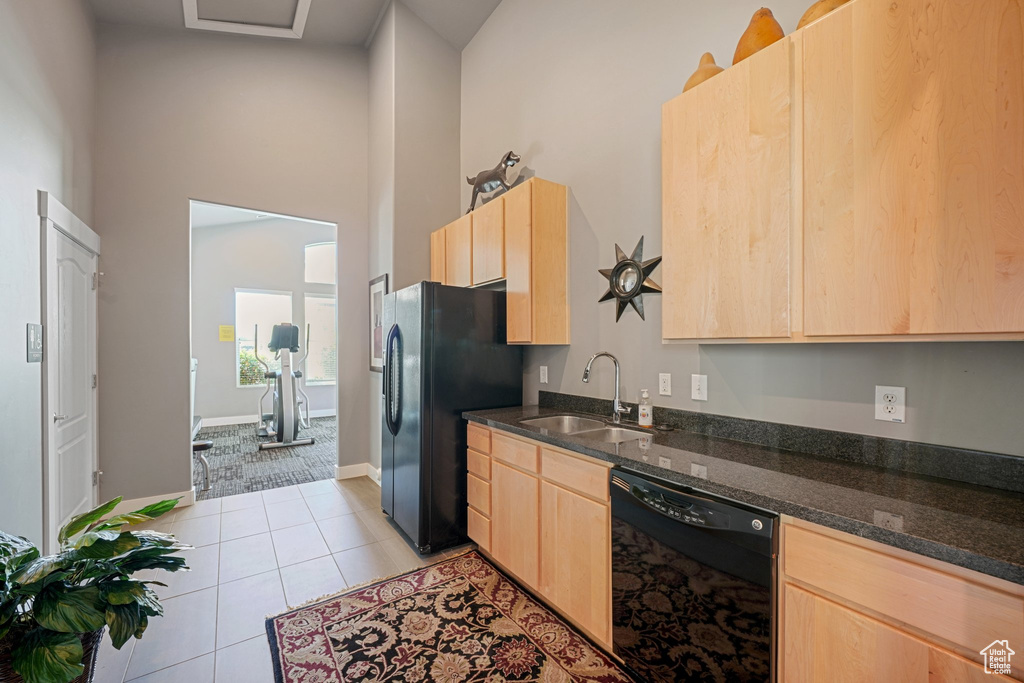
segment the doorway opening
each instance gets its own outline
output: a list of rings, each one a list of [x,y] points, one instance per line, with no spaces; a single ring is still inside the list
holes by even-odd
[[[194,485],[199,501],[334,478],[337,459],[338,354],[337,349],[337,228],[336,224],[193,200],[190,204],[191,240],[191,356],[190,371]]]

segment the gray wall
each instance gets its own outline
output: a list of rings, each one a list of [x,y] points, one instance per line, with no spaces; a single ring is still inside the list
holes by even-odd
[[[460,53],[400,2],[391,2],[369,50],[370,98],[370,238],[369,269],[371,277],[388,272],[390,292],[429,278],[429,233],[459,216],[459,190],[455,181],[459,174]],[[370,373],[369,459],[374,468],[380,465],[380,410],[381,374]]]
[[[100,291],[101,369],[100,439],[103,495],[131,498],[185,491],[190,488],[189,407],[189,198],[332,222],[338,224],[340,291],[351,298],[351,325],[361,327],[368,314],[364,295],[367,278],[367,63],[365,51],[211,34],[103,25],[99,38],[95,224],[104,241],[102,267],[106,274]],[[363,461],[367,450],[367,343],[365,334],[342,334],[340,339],[338,396],[340,463]],[[144,400],[159,390],[160,401]]]
[[[246,416],[256,417],[256,402],[265,390],[265,384],[241,388],[237,386],[235,342],[219,342],[219,325],[235,325],[235,288],[292,292],[292,323],[305,330],[304,294],[336,294],[334,285],[305,282],[304,247],[309,244],[335,241],[335,226],[303,221],[271,218],[253,222],[194,228],[192,234],[192,285],[191,308],[192,354],[199,361],[196,392],[196,413],[207,419]],[[310,401],[309,411],[334,411],[337,402],[337,387],[333,385],[308,385],[302,382]],[[265,343],[270,339],[270,329],[260,329],[261,357],[269,358]],[[350,315],[351,302],[342,299],[339,317],[343,320]],[[272,403],[268,396],[263,405],[268,412]],[[250,336],[253,330],[235,331]],[[306,352],[303,339],[301,353]]]
[[[634,401],[642,387],[650,389],[657,405],[1024,455],[1024,422],[1019,415],[1024,399],[1024,345],[1013,343],[856,344],[784,346],[662,345],[660,297],[645,296],[646,323],[630,311],[616,325],[612,303],[596,304],[607,285],[595,271],[613,264],[615,242],[628,252],[643,234],[648,258],[661,253],[660,106],[678,93],[704,51],[712,51],[721,64],[729,64],[737,40],[761,2],[749,0],[716,3],[670,0],[629,3],[616,0],[517,0],[501,3],[462,54],[461,176],[492,167],[503,152],[513,148],[539,176],[570,186],[572,346],[528,350],[526,401],[537,401],[539,365],[549,365],[549,390],[605,397],[612,394],[612,366],[600,360],[589,386],[579,380],[590,354],[607,349],[622,360],[624,395]],[[873,420],[874,384],[907,386],[908,424],[889,424]],[[784,29],[791,32],[810,0],[779,0],[771,6]],[[708,374],[709,402],[690,399],[690,373]],[[673,397],[657,396],[659,372],[672,372]]]
[[[92,168],[96,46],[93,25],[85,4],[77,0],[52,0],[45,2],[0,0],[0,239],[5,261],[0,273],[0,412],[5,418],[0,451],[0,529],[42,542],[41,366],[25,363],[25,324],[40,322],[40,225],[37,210],[37,190],[47,190],[93,228],[92,193]]]

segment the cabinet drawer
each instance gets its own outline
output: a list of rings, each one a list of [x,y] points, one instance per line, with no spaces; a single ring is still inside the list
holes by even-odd
[[[1009,639],[1011,643],[1024,641],[1024,598],[877,550],[867,548],[803,528],[786,525],[784,540],[784,571],[788,576],[878,614],[962,648],[965,652],[976,653],[995,640]]]
[[[471,507],[467,508],[467,533],[470,539],[474,540],[483,550],[490,551],[490,520]]]
[[[467,500],[469,505],[485,515],[490,516],[490,502],[491,498],[490,487],[490,483],[471,473],[467,474]]]
[[[483,454],[491,454],[491,432],[488,428],[482,427],[476,424],[470,423],[467,428],[467,443],[469,447]]]
[[[541,473],[544,478],[568,488],[602,501],[609,501],[609,477],[608,473],[610,466],[606,466],[562,453],[546,448],[542,448],[541,460],[542,464]]]
[[[538,469],[538,448],[536,444],[516,439],[501,433],[492,433],[491,453],[494,458],[528,471],[537,473]]]
[[[485,480],[490,480],[491,476],[491,458],[474,450],[470,449],[467,452],[467,467],[468,471]]]

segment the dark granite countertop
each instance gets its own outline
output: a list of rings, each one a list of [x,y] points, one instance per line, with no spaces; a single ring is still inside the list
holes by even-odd
[[[572,413],[568,411],[534,406],[465,412],[465,419],[686,485],[1024,585],[1024,494],[756,445],[684,431],[652,432],[649,445],[634,440],[619,445],[554,433],[519,423],[522,419]]]

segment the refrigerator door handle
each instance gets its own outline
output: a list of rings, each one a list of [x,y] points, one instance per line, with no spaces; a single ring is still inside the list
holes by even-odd
[[[396,347],[400,355],[400,343],[399,328],[397,324],[393,324],[388,333],[385,346],[384,381],[384,407],[385,419],[389,432],[396,436],[400,427],[399,413],[396,409],[400,403],[401,394],[400,387],[400,375],[396,376],[395,362],[400,361],[395,355]]]

